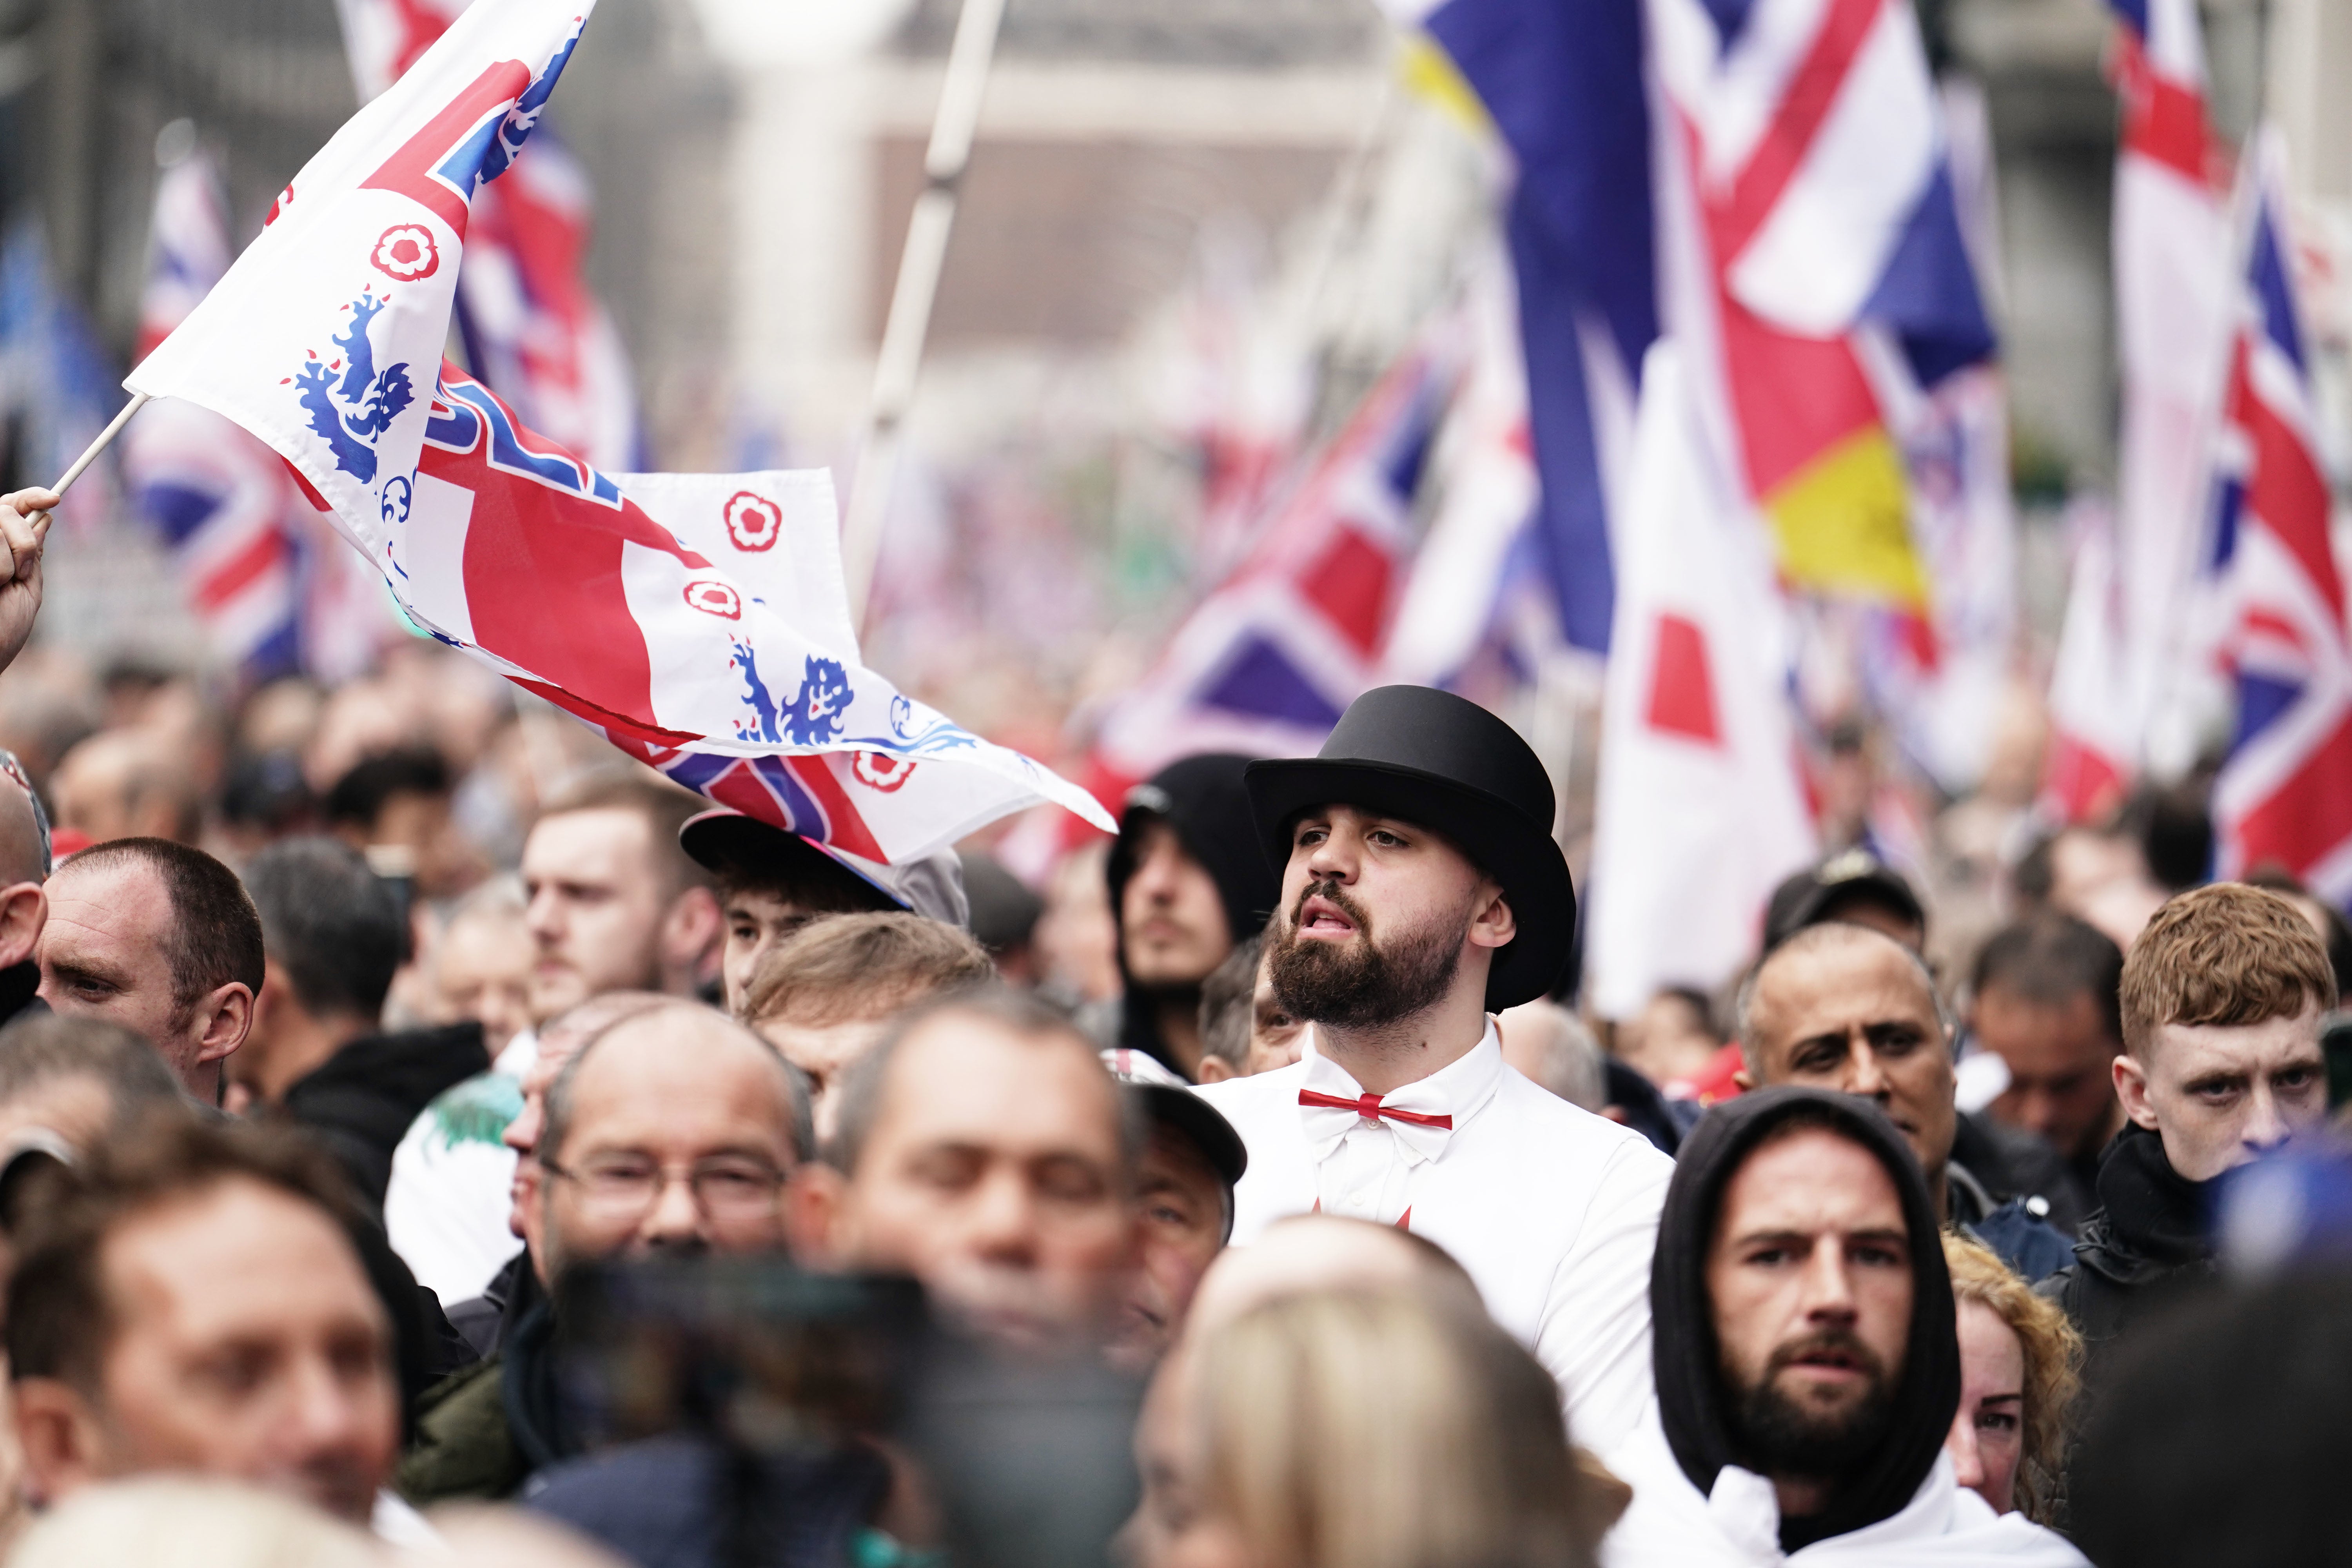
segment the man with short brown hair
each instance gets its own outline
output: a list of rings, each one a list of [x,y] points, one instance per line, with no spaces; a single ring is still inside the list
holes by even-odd
[[[2158,910],[2126,956],[2120,988],[2125,1053],[2113,1060],[2114,1083],[2127,1121],[2099,1166],[2099,1208],[2084,1226],[2074,1265],[2052,1280],[2049,1289],[2084,1335],[2089,1358],[2085,1378],[2095,1385],[2115,1342],[2175,1289],[2212,1272],[2211,1183],[2231,1169],[2262,1158],[2321,1125],[2326,1114],[2326,1075],[2319,1044],[2319,1019],[2337,1000],[2326,952],[2299,910],[2275,894],[2239,884],[2217,884],[2176,896]]]

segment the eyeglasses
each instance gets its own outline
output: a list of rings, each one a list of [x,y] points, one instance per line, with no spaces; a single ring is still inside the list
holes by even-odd
[[[550,1175],[578,1184],[583,1205],[606,1218],[640,1217],[653,1209],[673,1179],[685,1182],[701,1215],[715,1222],[765,1218],[773,1214],[788,1175],[767,1164],[740,1160],[715,1160],[698,1163],[681,1173],[652,1163],[621,1161],[593,1163],[583,1169],[572,1169],[541,1157],[539,1167]]]

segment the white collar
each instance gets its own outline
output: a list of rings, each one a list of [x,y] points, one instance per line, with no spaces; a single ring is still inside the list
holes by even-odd
[[[1312,1159],[1318,1163],[1332,1153],[1347,1134],[1368,1120],[1388,1131],[1406,1164],[1439,1158],[1451,1136],[1491,1100],[1501,1080],[1504,1068],[1497,1024],[1489,1014],[1481,1039],[1468,1053],[1425,1077],[1381,1097],[1369,1096],[1350,1074],[1316,1048],[1317,1031],[1309,1028],[1304,1047],[1300,1112]],[[1354,1108],[1368,1100],[1381,1110],[1399,1111],[1411,1118],[1370,1118]],[[1349,1103],[1338,1105],[1307,1102],[1307,1096]]]

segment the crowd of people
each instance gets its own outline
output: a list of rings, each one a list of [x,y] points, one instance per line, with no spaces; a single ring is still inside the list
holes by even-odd
[[[2349,1076],[2326,1044],[2352,957],[2345,919],[2284,879],[2163,889],[2127,826],[2046,835],[2005,871],[2006,920],[1955,959],[1910,879],[1857,849],[1789,879],[1735,987],[1663,989],[1638,1017],[1600,1026],[1575,1011],[1577,902],[1542,763],[1502,720],[1447,692],[1391,686],[1360,698],[1315,758],[1185,757],[1128,795],[1116,837],[1032,889],[979,850],[887,868],[855,862],[609,757],[429,643],[331,692],[285,681],[215,713],[184,678],[128,668],[94,680],[28,640],[39,603],[37,491],[0,504],[0,1206],[6,1419],[0,1423],[0,1521],[11,1563],[725,1565],[1108,1563],[1141,1568],[1581,1568],[1581,1564],[2334,1563],[2344,1553],[2324,1468],[2352,1422],[2345,1177],[2326,1128]]]

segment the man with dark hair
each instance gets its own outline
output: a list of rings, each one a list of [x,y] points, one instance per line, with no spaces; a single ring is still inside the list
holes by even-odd
[[[628,769],[593,773],[558,795],[545,808],[526,841],[521,865],[528,902],[527,921],[537,950],[530,986],[530,1006],[535,1025],[607,990],[639,989],[691,996],[705,981],[720,936],[718,905],[706,873],[678,847],[679,831],[702,804],[697,796]]]
[[[1279,910],[1270,929],[1272,988],[1289,1012],[1313,1025],[1297,1065],[1200,1089],[1244,1137],[1250,1164],[1238,1190],[1234,1245],[1251,1245],[1276,1218],[1313,1211],[1405,1226],[1453,1252],[1476,1281],[1496,1321],[1531,1348],[1558,1383],[1579,1441],[1602,1447],[1629,1432],[1650,1400],[1647,1275],[1658,1210],[1673,1164],[1642,1135],[1563,1101],[1507,1065],[1494,1014],[1548,994],[1567,971],[1576,905],[1565,858],[1552,836],[1556,800],[1541,760],[1505,721],[1462,698],[1424,687],[1380,687],[1352,703],[1317,758],[1252,763],[1246,778],[1262,845],[1285,872]]]
[[[1708,1111],[1682,1147],[1660,1225],[1651,1285],[1657,1404],[1631,1443],[1603,1456],[1634,1497],[1601,1552],[1611,1568],[1686,1568],[1792,1563],[2081,1564],[2063,1540],[2013,1513],[1997,1517],[1984,1500],[1959,1485],[1943,1445],[1961,1393],[1954,1303],[1933,1203],[1906,1140],[1878,1110],[1849,1095],[1789,1087],[1749,1093]]]
[[[996,978],[990,958],[971,936],[957,927],[901,910],[823,917],[809,921],[758,959],[737,1016],[769,1041],[809,1079],[819,1141],[831,1136],[840,1083],[850,1066],[877,1040],[896,1015],[939,994],[986,985]]]
[[[251,1024],[253,1003],[265,979],[264,942],[258,915],[235,872],[207,854],[165,838],[119,839],[85,850],[54,872],[46,888],[49,910],[38,947],[42,998],[60,1014],[101,1017],[132,1029],[152,1044],[192,1094],[207,1103],[219,1101],[225,1060],[242,1043]]]
[[[2124,1054],[2113,1059],[2114,1084],[2127,1121],[2105,1152],[2096,1178],[2100,1209],[2084,1225],[2074,1264],[2045,1287],[2084,1336],[2086,1384],[2095,1397],[2103,1394],[2114,1346],[2168,1298],[2213,1273],[2211,1224],[2217,1179],[2319,1128],[2326,1117],[2326,1071],[2319,1043],[2319,1018],[2337,1002],[2333,972],[2318,939],[2300,911],[2276,894],[2226,882],[2176,896],[2159,909],[2126,957],[2120,986]]]
[[[1201,1081],[1199,1010],[1202,984],[1238,943],[1261,931],[1280,893],[1279,880],[1260,848],[1243,775],[1251,760],[1240,755],[1212,753],[1183,758],[1129,792],[1106,868],[1123,989],[1117,1037],[1103,1043],[1151,1055],[1190,1080]]]
[[[446,760],[431,746],[412,746],[370,755],[349,769],[328,792],[324,814],[329,831],[368,857],[370,865],[381,874],[409,879],[421,897],[436,900],[462,891],[469,852],[454,833],[451,817],[454,784]]]
[[[549,1088],[534,1161],[520,1167],[518,1198],[532,1266],[542,1290],[574,1265],[613,1258],[778,1252],[785,1241],[780,1194],[809,1147],[809,1111],[804,1084],[766,1041],[713,1010],[676,999],[632,1013],[585,1041]],[[400,1490],[417,1504],[463,1498],[509,1498],[534,1473],[581,1450],[558,1394],[553,1307],[545,1301],[527,1313],[494,1356],[432,1394],[419,1416],[420,1438],[400,1468]]]
[[[1781,881],[1768,902],[1762,945],[1768,953],[1800,931],[1817,924],[1834,922],[1862,925],[1880,931],[1915,952],[1925,952],[1927,920],[1925,907],[1906,879],[1863,848],[1849,849]]]
[[[1741,988],[1738,1006],[1743,1089],[1797,1083],[1874,1100],[1905,1138],[1921,1169],[1939,1220],[1969,1228],[2028,1279],[2043,1278],[2066,1265],[2069,1240],[2042,1220],[2030,1202],[1990,1185],[1957,1155],[1961,1128],[1949,1018],[1925,963],[1915,952],[1874,928],[1832,922],[1801,929],[1767,954]]]
[[[2071,1180],[2060,1222],[2072,1231],[2087,1214],[2100,1154],[2124,1122],[2123,1111],[2113,1087],[2112,1063],[2124,1048],[2119,995],[2124,953],[2102,931],[2069,915],[2047,910],[2000,930],[1985,943],[1973,968],[1969,1025],[1978,1045],[2002,1059],[2009,1085],[1987,1110],[1992,1119],[2045,1140],[2066,1161]]]
[[[839,852],[730,807],[701,811],[686,821],[678,832],[678,845],[716,883],[723,921],[722,984],[724,1005],[739,1016],[744,1014],[753,974],[763,956],[813,918],[831,914],[905,910],[961,929],[970,918],[960,861],[947,850],[905,867],[893,867]]]
[[[805,1166],[792,1189],[794,1254],[818,1267],[907,1272],[924,1283],[935,1307],[987,1337],[1029,1352],[1068,1352],[1100,1344],[1112,1331],[1136,1242],[1136,1179],[1146,1134],[1139,1111],[1096,1058],[1094,1045],[1062,1016],[1025,996],[999,992],[953,996],[907,1016],[849,1070],[824,1163]]]
[[[18,1258],[6,1289],[5,1340],[28,1491],[50,1505],[97,1481],[158,1471],[184,1471],[244,1480],[288,1492],[356,1523],[370,1521],[398,1449],[401,1403],[394,1373],[394,1329],[346,1231],[352,1220],[332,1162],[289,1131],[219,1125],[168,1113],[101,1147],[20,1230]]]
[[[1241,942],[1202,985],[1199,1025],[1202,1047],[1197,1080],[1204,1084],[1275,1070],[1298,1060],[1305,1023],[1290,1015],[1275,994],[1268,967],[1265,935],[1262,932]]]
[[[244,878],[262,922],[266,972],[246,1042],[230,1062],[233,1107],[280,1110],[318,1134],[339,1156],[372,1208],[383,1205],[394,1151],[415,1118],[442,1091],[489,1067],[478,1023],[386,1035],[377,1032],[385,995],[408,948],[408,924],[400,900],[355,850],[331,838],[283,839],[255,857]]]

